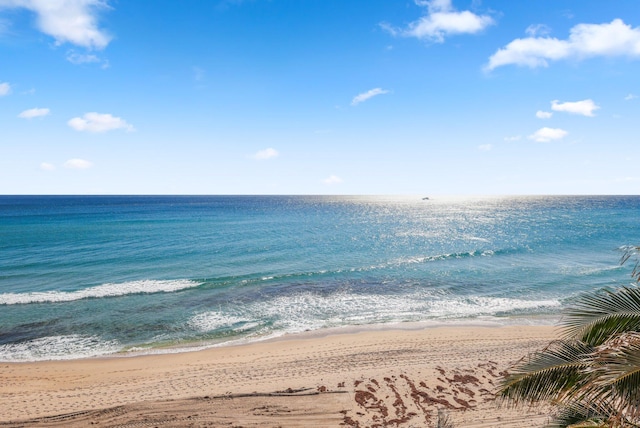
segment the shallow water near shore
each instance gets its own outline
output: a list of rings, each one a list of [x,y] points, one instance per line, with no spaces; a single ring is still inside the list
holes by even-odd
[[[0,361],[26,361],[78,358],[132,352],[154,352],[160,349],[254,341],[293,333],[343,327],[406,323],[445,323],[545,324],[558,318],[563,308],[582,292],[631,283],[631,266],[620,266],[621,246],[637,244],[640,237],[640,196],[608,196],[447,198],[344,196],[91,196],[4,196],[0,198]]]

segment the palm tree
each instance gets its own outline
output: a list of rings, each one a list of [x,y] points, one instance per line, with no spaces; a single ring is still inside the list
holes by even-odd
[[[520,361],[500,385],[498,395],[509,403],[517,405],[547,402],[556,407],[555,421],[548,426],[577,428],[590,427],[640,427],[640,287],[633,285],[613,290],[609,289],[582,296],[567,312],[562,322],[562,337],[541,350]],[[625,247],[621,264],[632,258],[637,259],[632,274],[636,283],[640,283],[640,247]]]

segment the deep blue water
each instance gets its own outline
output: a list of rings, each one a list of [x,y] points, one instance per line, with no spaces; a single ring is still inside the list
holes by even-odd
[[[209,345],[238,340],[258,340],[287,333],[353,325],[407,322],[449,322],[543,323],[558,317],[564,307],[580,292],[631,283],[631,264],[620,267],[621,247],[640,243],[640,196],[614,196],[457,198],[282,196],[75,196],[0,196],[0,361],[73,358],[141,350],[153,351],[166,346]]]

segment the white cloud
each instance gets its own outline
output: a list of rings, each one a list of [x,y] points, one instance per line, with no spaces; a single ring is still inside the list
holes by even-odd
[[[507,137],[504,138],[504,141],[511,142],[513,142],[518,141],[522,139],[522,136],[518,135],[517,136],[513,136]]]
[[[530,136],[528,138],[537,142],[548,142],[554,140],[558,140],[563,138],[569,133],[562,129],[557,128],[553,128],[543,127]]]
[[[106,32],[98,28],[97,23],[98,12],[109,7],[106,0],[0,0],[0,8],[22,8],[27,9],[35,13],[37,17],[36,24],[40,31],[53,37],[58,45],[69,43],[91,49],[101,49],[107,46],[111,38]]]
[[[479,145],[478,148],[481,151],[489,151],[493,149],[493,145],[491,144],[482,144],[484,145]]]
[[[89,161],[83,159],[73,158],[75,159],[71,159],[67,160],[64,164],[64,167],[70,169],[81,169],[79,170],[87,169],[91,168],[93,165],[93,163]]]
[[[552,117],[553,113],[551,112],[541,111],[537,111],[536,113],[536,117],[542,119],[548,119]]]
[[[394,35],[399,35],[407,37],[414,37],[435,42],[442,43],[446,36],[461,34],[476,34],[496,22],[488,15],[478,15],[468,11],[456,11],[453,6],[450,0],[415,0],[416,4],[427,8],[428,14],[411,23],[404,29],[395,29],[387,24],[383,24],[382,27]]]
[[[81,64],[90,63],[96,63],[102,61],[94,54],[80,54],[72,50],[67,53],[66,59],[70,62],[77,65]]]
[[[627,101],[632,100],[638,98],[638,96],[631,93],[627,95],[624,99]]]
[[[323,183],[327,185],[334,185],[342,183],[343,181],[341,178],[335,175],[332,175],[323,180]]]
[[[279,156],[279,152],[276,150],[272,148],[266,148],[268,149],[261,150],[254,154],[253,158],[257,160],[266,160],[274,158],[278,156]]]
[[[532,37],[540,36],[544,36],[548,35],[551,31],[549,27],[544,24],[534,24],[536,25],[531,25],[525,30],[526,34]]]
[[[598,56],[617,56],[640,57],[640,28],[633,28],[625,23],[620,19],[615,19],[611,23],[597,24],[579,24],[573,27],[567,40],[547,37],[531,37],[514,40],[491,56],[485,70],[492,70],[498,67],[512,64],[531,67],[548,67],[548,61],[553,61],[565,59],[581,59]]]
[[[17,116],[20,118],[31,119],[33,118],[46,116],[50,114],[50,109],[46,108],[32,108],[34,109],[29,109],[22,112]]]
[[[94,112],[84,114],[83,118],[77,117],[68,121],[68,125],[72,128],[78,131],[84,131],[96,133],[111,131],[112,130],[123,129],[127,131],[135,131],[134,127],[121,118],[112,116],[111,114],[102,114]]]
[[[11,90],[11,86],[9,83],[5,82],[1,83],[0,84],[0,96],[4,96],[9,94]]]
[[[386,94],[390,92],[388,90],[384,90],[380,88],[375,88],[363,93],[362,93],[354,97],[351,103],[352,106],[354,106],[369,99],[378,95]]]
[[[68,50],[66,57],[67,61],[71,62],[72,64],[77,65],[96,63],[101,63],[103,68],[108,68],[109,64],[107,60],[104,60],[94,54],[84,54],[78,53],[73,50]]]
[[[53,171],[56,169],[54,165],[50,163],[44,162],[43,161],[40,165],[40,169],[44,171]]]
[[[582,115],[590,117],[594,116],[594,111],[599,109],[600,107],[595,104],[591,99],[584,100],[575,102],[567,102],[561,103],[556,100],[552,101],[552,110],[556,111],[560,111],[569,113]]]

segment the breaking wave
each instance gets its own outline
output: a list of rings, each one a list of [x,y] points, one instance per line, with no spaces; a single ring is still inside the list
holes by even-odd
[[[136,294],[167,293],[200,286],[203,283],[190,280],[142,280],[122,283],[109,283],[75,291],[54,291],[19,293],[8,293],[0,294],[0,305],[10,305],[40,303],[48,303],[69,302],[83,299],[96,298],[113,297]]]
[[[68,335],[61,336],[52,336],[40,338],[24,342],[0,345],[0,361],[13,362],[54,360],[67,360],[100,356],[116,353],[121,349],[119,342],[114,340],[104,340],[94,336]]]

